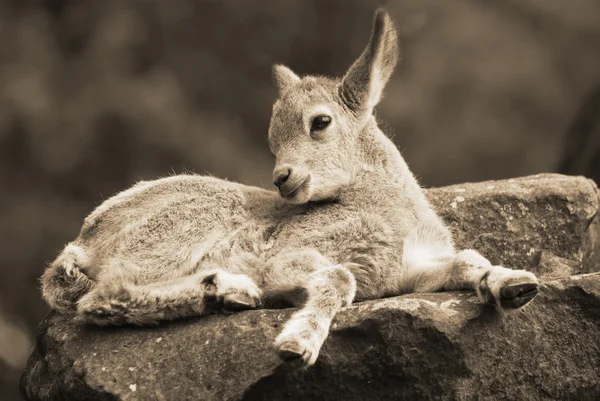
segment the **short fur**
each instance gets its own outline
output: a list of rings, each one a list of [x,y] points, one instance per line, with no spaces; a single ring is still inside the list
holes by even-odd
[[[380,130],[372,113],[398,60],[397,35],[390,17],[381,9],[376,13],[372,36],[366,49],[341,80],[309,76],[300,78],[285,66],[274,66],[274,77],[280,96],[274,104],[268,142],[277,158],[275,172],[279,193],[206,176],[181,175],[138,184],[104,202],[86,218],[79,235],[46,270],[42,279],[44,300],[59,311],[74,310],[85,321],[98,324],[154,324],[162,320],[277,304],[301,305],[274,342],[281,357],[307,367],[315,362],[337,310],[353,302],[413,292],[465,289],[475,290],[483,302],[493,302],[501,309],[517,309],[537,294],[537,278],[529,272],[494,266],[474,250],[455,251],[449,231],[430,206],[418,184],[394,144]],[[313,129],[315,116],[329,116],[332,122],[325,128]]]

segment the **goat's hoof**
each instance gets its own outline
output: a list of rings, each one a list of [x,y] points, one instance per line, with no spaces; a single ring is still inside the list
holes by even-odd
[[[504,309],[516,309],[522,307],[533,299],[539,293],[538,284],[531,282],[533,283],[528,283],[509,285],[503,287],[501,291],[501,297],[500,301],[501,305]]]
[[[248,276],[241,274],[233,274],[221,271],[204,278],[203,283],[205,287],[204,294],[204,301],[213,305],[213,309],[220,310],[227,312],[232,312],[257,308],[261,306],[262,292]]]
[[[489,271],[484,274],[478,287],[477,292],[483,302],[493,303],[501,310],[507,311],[516,310],[522,307],[528,303],[538,294],[539,288],[538,280],[533,273],[522,270],[513,270],[507,269],[501,266],[492,266]]]
[[[223,305],[224,309],[231,311],[236,311],[253,309],[258,308],[261,304],[260,298],[257,296],[252,296],[248,294],[244,293],[231,293],[225,295],[223,299]]]
[[[314,363],[313,353],[310,348],[296,341],[286,341],[278,345],[278,354],[281,360],[286,363],[289,367],[296,368],[306,368]]]

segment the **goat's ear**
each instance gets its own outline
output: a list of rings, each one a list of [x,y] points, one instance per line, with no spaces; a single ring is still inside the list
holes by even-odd
[[[370,112],[373,107],[379,102],[383,90],[393,71],[398,59],[398,43],[397,34],[390,16],[382,9],[378,9],[375,14],[371,37],[368,45],[361,55],[354,63],[343,78],[340,93],[344,102],[348,107],[357,112],[362,111]]]
[[[280,94],[300,81],[300,77],[295,74],[292,70],[285,66],[280,64],[274,65],[272,70],[274,82]]]

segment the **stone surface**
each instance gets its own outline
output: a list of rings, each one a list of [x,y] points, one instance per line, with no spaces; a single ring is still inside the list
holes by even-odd
[[[595,272],[600,271],[600,217],[598,215],[594,219],[587,230],[587,234],[584,239],[583,246],[583,272]],[[600,200],[600,190],[596,191]]]
[[[331,333],[315,366],[306,371],[287,371],[279,367],[279,361],[271,345],[277,333],[293,311],[260,310],[166,324],[153,328],[96,328],[79,326],[68,316],[52,314],[39,326],[37,347],[29,362],[22,382],[27,399],[219,400],[396,399],[563,399],[591,400],[600,398],[600,272],[549,281],[542,286],[540,294],[525,310],[502,317],[494,308],[480,305],[470,293],[413,294],[356,304],[343,310],[334,321]]]
[[[316,365],[306,371],[288,371],[282,367],[271,344],[293,310],[260,310],[167,323],[151,328],[101,328],[77,325],[69,315],[51,314],[39,325],[35,347],[20,383],[26,400],[59,399],[189,400],[208,399],[225,400],[386,399],[600,399],[600,273],[572,275],[591,266],[589,225],[599,207],[595,184],[586,178],[554,175],[542,175],[511,180],[462,185],[428,190],[427,195],[455,233],[458,248],[475,247],[495,263],[534,271],[543,278],[539,296],[521,311],[502,316],[492,307],[480,305],[471,293],[461,292],[414,294],[356,304],[339,312]]]
[[[597,187],[594,181],[581,177],[572,177],[555,174],[543,174],[506,180],[463,184],[439,188],[429,189],[427,195],[434,207],[452,229],[457,248],[472,248],[478,250],[493,263],[512,268],[527,269],[543,277],[552,277],[578,273],[588,269],[583,266],[584,256],[582,245],[588,235],[588,228],[598,209]]]

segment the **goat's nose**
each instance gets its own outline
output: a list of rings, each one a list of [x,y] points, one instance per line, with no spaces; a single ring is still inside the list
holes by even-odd
[[[273,177],[274,181],[273,181],[275,186],[280,187],[287,181],[291,173],[291,168],[285,166],[283,167],[279,167],[274,170]]]

